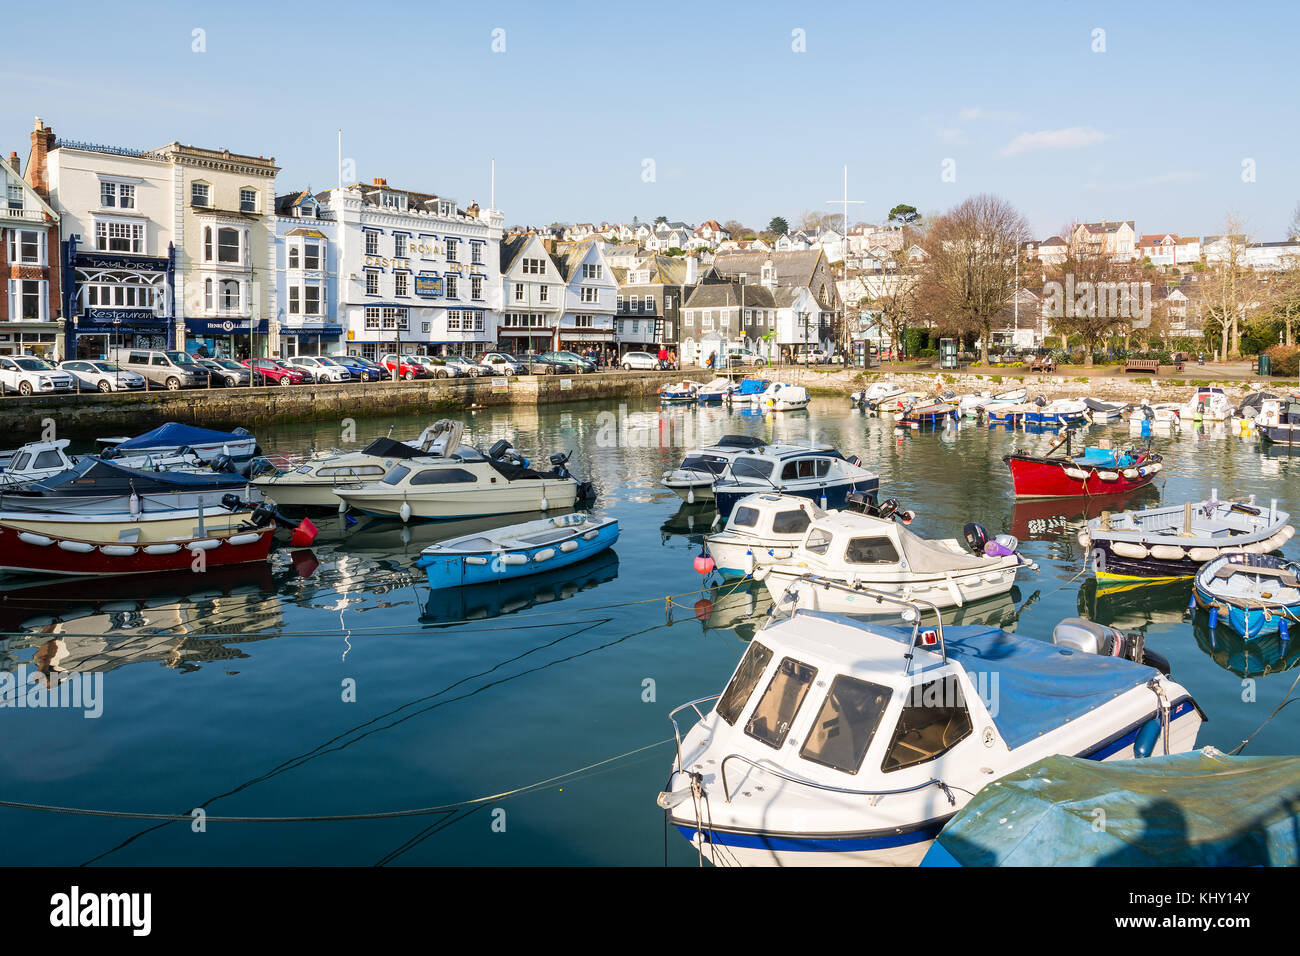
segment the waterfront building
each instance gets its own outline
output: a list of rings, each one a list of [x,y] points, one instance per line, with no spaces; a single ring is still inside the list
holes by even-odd
[[[691,293],[698,282],[698,261],[693,257],[652,256],[626,270],[618,289],[615,318],[615,339],[620,354],[629,351],[649,351],[656,354],[660,346],[677,349],[683,296]]]
[[[60,290],[58,213],[47,200],[48,188],[40,165],[28,160],[29,182],[22,177],[17,154],[13,153],[7,160],[0,156],[0,190],[0,275],[5,280],[0,296],[0,355],[30,354],[48,358],[63,357],[65,348]]]
[[[305,354],[334,354],[342,352],[342,325],[338,320],[337,303],[338,249],[336,223],[325,211],[311,191],[299,191],[276,198],[274,222],[276,293],[281,356],[290,357]]]
[[[356,183],[316,194],[322,210],[337,223],[337,311],[346,352],[375,360],[386,352],[479,355],[495,347],[502,300],[500,260],[504,220],[499,210],[481,210],[475,202],[462,209],[453,198],[389,186],[386,179],[376,178],[369,184]]]
[[[547,241],[533,234],[512,237],[502,242],[500,248],[500,271],[503,287],[503,301],[497,338],[502,349],[513,353],[542,352],[553,349],[564,304],[565,280],[556,261],[552,257]]]
[[[603,348],[614,344],[614,321],[618,283],[605,257],[600,242],[587,241],[573,244],[557,244],[555,262],[564,280],[564,303],[560,318],[555,347],[562,350],[579,350],[593,346]]]

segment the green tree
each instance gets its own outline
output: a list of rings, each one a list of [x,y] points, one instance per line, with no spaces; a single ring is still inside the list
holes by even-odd
[[[917,224],[921,219],[921,215],[914,206],[903,204],[898,204],[889,211],[888,217],[888,221],[899,226],[907,226]]]
[[[789,230],[789,226],[787,221],[784,217],[776,216],[771,219],[768,226],[768,230],[779,236],[788,234]]]
[[[668,222],[668,217],[661,215],[655,218],[654,225],[656,226]]]

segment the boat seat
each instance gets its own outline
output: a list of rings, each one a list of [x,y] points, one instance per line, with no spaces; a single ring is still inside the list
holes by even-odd
[[[571,530],[566,529],[547,532],[521,539],[525,543],[537,545],[549,543],[569,537],[573,534]]]
[[[1215,575],[1215,579],[1228,580],[1238,574],[1244,574],[1277,579],[1282,586],[1296,588],[1300,588],[1300,581],[1294,571],[1287,568],[1275,568],[1238,564],[1228,563],[1218,569]]]

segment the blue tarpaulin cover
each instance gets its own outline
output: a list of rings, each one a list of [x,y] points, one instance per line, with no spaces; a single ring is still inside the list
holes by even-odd
[[[1076,457],[1077,460],[1090,465],[1107,465],[1115,467],[1130,467],[1133,463],[1133,457],[1130,453],[1118,454],[1114,449],[1105,449],[1093,447],[1087,447],[1082,455]]]
[[[250,436],[205,429],[174,422],[170,422],[148,432],[120,443],[114,447],[124,450],[163,447],[178,447],[186,445],[207,444],[217,442],[231,442],[247,440]]]
[[[1065,756],[1048,757],[984,787],[946,826],[922,863],[928,866],[1229,866],[1296,865],[1300,860],[1300,757],[1240,757],[1207,748],[1196,752],[1107,763]]]

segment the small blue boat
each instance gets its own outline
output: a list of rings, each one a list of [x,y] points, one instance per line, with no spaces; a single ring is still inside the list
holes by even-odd
[[[767,390],[771,383],[767,380],[759,379],[744,379],[732,389],[729,397],[730,401],[750,402],[755,400]]]
[[[487,583],[538,574],[578,562],[607,549],[618,540],[619,524],[615,519],[598,520],[584,513],[573,514],[517,524],[482,533],[450,539],[424,548],[416,564],[425,570],[430,586],[435,589]]]
[[[944,827],[922,862],[922,866],[1296,866],[1300,855],[1300,756],[1228,756],[1208,746],[1200,751],[1109,762],[1063,756],[1046,757],[981,789]]]
[[[1211,629],[1221,620],[1248,640],[1276,632],[1286,641],[1292,626],[1300,622],[1300,563],[1272,554],[1234,553],[1216,558],[1204,564],[1195,576],[1194,591],[1196,604],[1209,612]]]
[[[101,438],[98,442],[109,447],[103,454],[104,458],[151,455],[156,456],[177,454],[182,448],[189,448],[206,463],[220,456],[227,456],[236,461],[249,458],[260,453],[255,437],[245,429],[238,428],[231,432],[216,431],[174,422],[170,422],[134,438]]]

